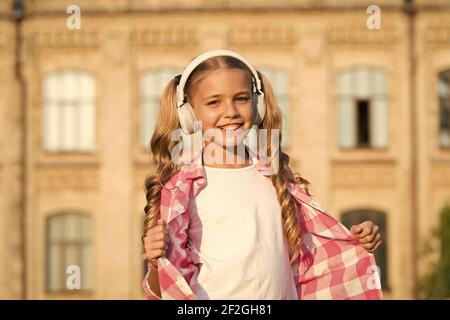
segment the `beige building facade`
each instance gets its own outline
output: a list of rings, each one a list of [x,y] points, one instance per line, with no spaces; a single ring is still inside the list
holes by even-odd
[[[385,241],[380,257],[385,297],[393,299],[414,298],[415,285],[427,267],[421,262],[420,249],[431,229],[438,224],[441,211],[450,205],[450,145],[447,140],[449,121],[450,71],[450,1],[427,1],[378,0],[381,28],[369,29],[367,22],[373,14],[367,1],[250,0],[244,1],[167,0],[77,1],[65,1],[61,0],[23,1],[24,17],[14,20],[13,1],[0,1],[0,299],[79,299],[142,299],[141,283],[144,273],[141,238],[145,197],[143,190],[144,177],[149,173],[149,152],[146,147],[157,112],[157,103],[163,86],[195,56],[206,50],[221,48],[235,50],[246,57],[272,81],[287,123],[285,151],[291,156],[292,166],[312,183],[311,191],[318,202],[338,219],[350,223],[369,217],[383,226]],[[81,289],[69,290],[67,281],[73,273],[66,268],[71,265],[80,266]]]

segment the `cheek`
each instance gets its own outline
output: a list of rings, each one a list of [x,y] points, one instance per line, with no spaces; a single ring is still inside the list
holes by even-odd
[[[243,110],[242,109],[241,115],[242,119],[246,122],[252,122],[253,118],[253,108],[251,104],[248,106]]]
[[[207,110],[200,108],[196,109],[198,110],[194,110],[195,112],[196,117],[197,121],[200,121],[202,126],[202,132],[210,128],[213,128],[219,119],[221,115],[217,115],[213,110]]]

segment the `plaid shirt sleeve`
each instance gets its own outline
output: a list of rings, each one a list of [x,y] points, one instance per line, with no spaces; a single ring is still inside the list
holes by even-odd
[[[298,266],[298,274],[294,275],[296,282],[299,299],[382,299],[382,292],[380,286],[378,270],[373,255],[367,252],[345,226],[341,224],[330,215],[313,200],[297,185],[291,185],[291,192],[296,200],[295,205],[299,214],[300,225],[303,238]]]
[[[148,278],[150,271],[148,271],[141,286],[148,300],[159,300],[163,299],[174,300],[192,300],[197,298],[189,285],[193,276],[197,271],[197,266],[192,262],[187,245],[188,238],[189,212],[185,211],[183,214],[179,215],[168,223],[169,233],[169,244],[166,252],[166,256],[158,258],[158,275],[162,298],[158,296],[148,287]]]

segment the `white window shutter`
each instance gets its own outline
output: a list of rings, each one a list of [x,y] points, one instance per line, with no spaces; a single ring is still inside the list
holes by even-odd
[[[352,148],[356,146],[356,126],[355,105],[353,100],[348,98],[344,98],[339,100],[339,112],[340,124],[339,129],[340,143],[341,147],[346,148]]]
[[[387,147],[388,143],[388,134],[389,130],[388,115],[388,110],[386,100],[383,98],[376,98],[371,101],[370,110],[370,125],[371,133],[370,131],[371,139],[371,143],[373,147],[378,148],[383,148]]]
[[[178,68],[170,67],[164,67],[145,71],[141,74],[139,82],[140,88],[140,126],[139,143],[142,149],[148,149],[151,137],[154,131],[156,124],[161,100],[163,92],[169,81],[181,72]]]
[[[379,70],[372,70],[373,86],[372,99],[370,107],[370,111],[371,143],[374,148],[387,148],[389,141],[389,119],[388,114],[389,112],[387,102],[387,80],[383,71]]]
[[[450,91],[449,84],[440,77],[439,76],[438,83],[438,96],[441,97],[446,97],[450,95]]]
[[[43,127],[43,144],[44,150],[49,151],[53,151],[57,149],[58,141],[58,115],[57,96],[60,92],[59,84],[55,76],[49,76],[44,78],[43,83],[43,117],[42,121]]]
[[[92,75],[84,74],[80,79],[80,102],[78,110],[79,114],[79,138],[80,142],[79,149],[83,151],[93,151],[95,148],[95,134],[96,130],[95,125],[96,121],[95,108],[95,81]]]
[[[349,97],[353,96],[354,92],[352,88],[352,84],[353,76],[352,78],[353,72],[350,70],[346,71],[345,71],[339,75],[337,83],[337,89],[339,98],[340,97]]]
[[[90,151],[94,149],[95,145],[95,82],[94,77],[86,72],[68,69],[66,70],[54,71],[44,76],[43,83],[43,117],[42,121],[43,125],[43,146],[44,150],[53,152],[62,151]]]
[[[371,93],[371,89],[369,79],[370,81],[370,76],[369,69],[363,67],[359,67],[361,68],[358,68],[352,72],[352,76],[354,83],[355,90],[352,94],[358,99],[370,99]]]
[[[60,146],[63,151],[73,151],[75,148],[76,139],[75,141],[75,132],[76,128],[75,124],[76,120],[76,114],[75,105],[73,104],[73,100],[65,100],[63,104],[60,108],[62,112],[62,120],[63,124],[62,129],[62,145]]]
[[[290,81],[288,72],[281,69],[270,67],[260,67],[259,69],[269,80],[273,90],[274,94],[282,115],[282,123],[283,127],[282,132],[282,147],[285,147],[289,145],[290,138],[289,136],[290,126],[289,119],[290,121],[289,86],[289,81]]]
[[[66,283],[66,268],[70,265],[78,265],[82,271],[81,278],[81,290],[88,290],[92,289],[92,278],[93,274],[92,269],[92,227],[91,218],[81,214],[64,213],[48,217],[47,223],[48,227],[47,240],[48,245],[47,258],[47,290],[52,291],[62,291],[67,290]]]
[[[369,102],[370,140],[371,147],[380,148],[387,147],[388,143],[389,123],[388,118],[387,89],[386,78],[383,72],[366,67],[359,67],[346,70],[341,73],[338,78],[337,89],[337,96],[339,111],[340,124],[339,131],[341,148],[354,148],[357,144],[357,133],[356,128],[357,124],[356,111],[356,102],[359,100],[366,100]]]
[[[352,148],[356,146],[356,128],[355,105],[353,99],[354,92],[353,85],[353,81],[354,79],[352,70],[346,70],[339,75],[337,81],[338,116],[339,120],[338,133],[339,141],[341,148]]]

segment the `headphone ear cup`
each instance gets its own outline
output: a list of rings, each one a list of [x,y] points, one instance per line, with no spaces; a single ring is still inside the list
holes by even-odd
[[[255,101],[256,107],[254,110],[255,110],[255,124],[259,126],[262,122],[265,116],[266,110],[266,108],[264,100],[264,93],[262,92],[260,93],[254,93],[254,96],[253,101]]]
[[[179,120],[181,128],[184,130],[185,134],[190,134],[194,133],[195,129],[195,123],[196,119],[194,111],[192,107],[189,103],[185,103],[180,107],[178,109]]]

